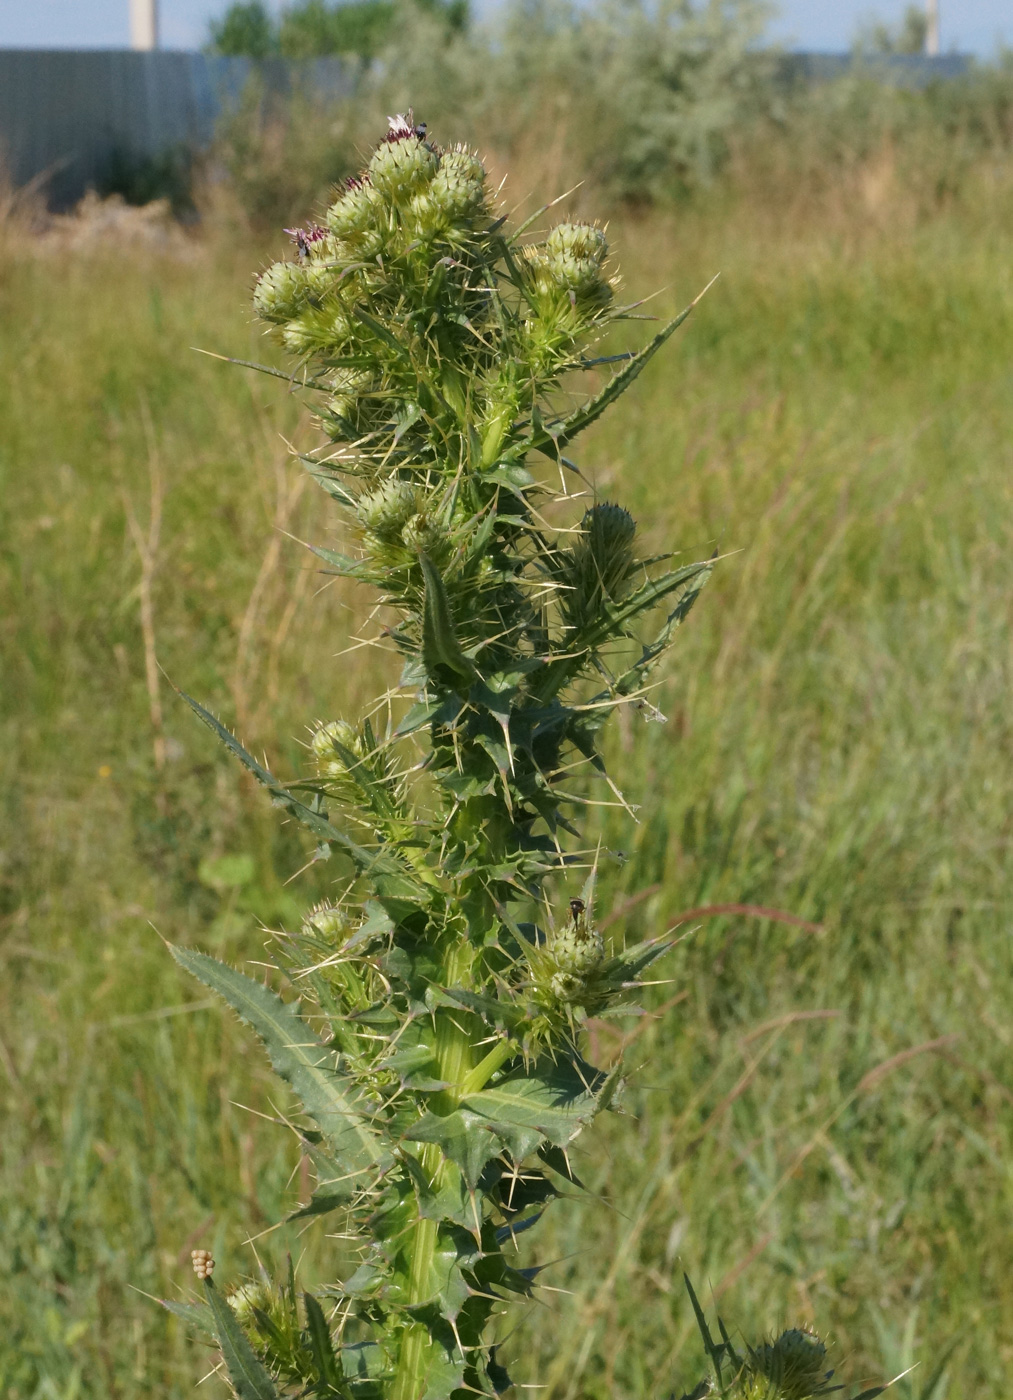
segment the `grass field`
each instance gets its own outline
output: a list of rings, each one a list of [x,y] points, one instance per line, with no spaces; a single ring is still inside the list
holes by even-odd
[[[553,1287],[505,1344],[520,1378],[558,1400],[664,1397],[697,1379],[698,1346],[680,1271],[717,1296],[729,1324],[749,1334],[804,1318],[830,1331],[845,1376],[856,1381],[919,1366],[895,1391],[908,1400],[1008,1397],[1013,1355],[1013,945],[1011,611],[1013,592],[1013,177],[994,169],[933,210],[912,205],[882,161],[835,193],[703,198],[683,213],[613,223],[628,288],[671,310],[723,273],[675,344],[583,453],[589,476],[636,510],[653,545],[729,553],[686,628],[658,701],[668,725],[632,723],[612,738],[639,825],[608,815],[604,838],[630,858],[609,868],[607,903],[645,894],[622,921],[639,937],[698,907],[742,902],[789,911],[816,929],[740,915],[695,917],[645,1020],[624,1027],[633,1075],[622,1119],[599,1123],[581,1144],[579,1170],[599,1198],[561,1203],[539,1241]],[[248,319],[248,285],[264,249],[212,230],[184,257],[114,247],[70,256],[6,236],[0,256],[0,775],[0,1095],[0,1392],[10,1400],[182,1398],[211,1366],[210,1354],[145,1297],[188,1288],[188,1250],[213,1249],[225,1282],[254,1267],[246,1236],[266,1231],[298,1196],[302,1170],[276,1112],[267,1064],[249,1037],[178,974],[157,936],[256,959],[268,925],[295,919],[320,888],[301,868],[305,849],[188,716],[155,666],[220,711],[285,774],[299,768],[306,722],[355,712],[392,674],[371,650],[336,659],[364,618],[362,598],[324,583],[295,539],[328,540],[328,502],[303,486],[284,445],[313,437],[283,386],[192,353],[193,345],[243,357],[265,353]],[[325,1241],[281,1229],[258,1241],[265,1260],[304,1250],[308,1276]],[[617,1032],[599,1031],[600,1053],[615,1053]]]

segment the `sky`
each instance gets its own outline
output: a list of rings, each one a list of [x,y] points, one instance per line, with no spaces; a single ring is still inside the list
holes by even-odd
[[[0,47],[126,47],[129,43],[128,0],[0,0]],[[794,48],[841,51],[847,48],[859,25],[874,18],[894,23],[904,11],[907,0],[780,0],[780,17],[771,29],[772,36]],[[989,57],[1000,42],[1013,48],[1013,0],[940,0],[942,47]],[[159,0],[162,45],[171,48],[198,48],[205,41],[209,18],[224,11],[229,0]],[[496,0],[476,0],[476,10],[486,12]],[[267,0],[273,9],[279,8],[279,0]]]

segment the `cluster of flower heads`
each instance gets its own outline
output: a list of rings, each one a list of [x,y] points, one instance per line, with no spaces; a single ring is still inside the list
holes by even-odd
[[[271,265],[260,278],[253,297],[256,313],[275,328],[285,348],[312,366],[318,382],[331,390],[320,416],[334,439],[355,440],[376,433],[405,415],[406,403],[389,343],[376,342],[371,357],[363,357],[363,313],[404,339],[415,338],[438,374],[450,360],[472,379],[504,359],[492,347],[496,337],[513,338],[507,352],[536,376],[555,373],[578,337],[609,307],[613,288],[604,268],[609,250],[603,230],[591,225],[565,223],[553,228],[544,244],[508,248],[493,210],[486,171],[478,155],[461,145],[441,150],[409,114],[389,119],[389,130],[360,175],[347,181],[316,226],[290,230],[297,256]],[[510,284],[515,304],[509,328],[492,304]],[[496,384],[489,383],[490,398],[496,399]]]

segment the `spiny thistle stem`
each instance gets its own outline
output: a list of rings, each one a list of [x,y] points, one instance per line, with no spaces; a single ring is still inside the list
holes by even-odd
[[[537,1270],[516,1266],[516,1241],[564,1186],[577,1187],[565,1148],[613,1099],[622,1069],[601,1070],[584,1058],[586,1018],[630,1006],[645,969],[671,945],[663,936],[632,947],[606,945],[594,913],[597,858],[578,830],[592,784],[609,783],[597,738],[611,712],[636,702],[710,573],[710,560],[670,567],[638,552],[635,521],[621,506],[593,499],[567,454],[573,440],[619,398],[688,312],[628,357],[598,393],[568,409],[562,379],[596,364],[587,348],[628,313],[616,303],[605,232],[591,224],[559,223],[542,238],[510,228],[494,208],[481,160],[465,148],[439,149],[410,118],[397,117],[362,176],[341,190],[317,227],[293,231],[295,255],[263,272],[254,307],[298,361],[291,382],[312,392],[326,444],[302,460],[342,513],[354,553],[315,547],[329,572],[371,585],[393,617],[384,637],[402,656],[401,681],[360,723],[334,718],[311,731],[312,775],[282,783],[200,705],[189,702],[280,805],[316,836],[316,858],[333,860],[342,898],[310,911],[299,932],[277,935],[274,958],[296,1001],[194,950],[175,949],[177,961],[218,992],[258,1034],[305,1111],[296,1132],[318,1180],[298,1218],[336,1214],[364,1247],[360,1267],[299,1300],[294,1278],[244,1283],[222,1299],[204,1266],[205,1308],[188,1309],[217,1340],[240,1400],[307,1394],[351,1400],[439,1400],[468,1392],[495,1396],[509,1385],[491,1336],[495,1308],[534,1292]],[[661,606],[661,621],[645,640],[640,625]]]

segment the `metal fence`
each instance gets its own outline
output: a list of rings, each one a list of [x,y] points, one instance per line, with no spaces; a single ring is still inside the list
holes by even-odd
[[[202,149],[210,142],[219,116],[237,101],[254,68],[268,87],[282,92],[301,84],[324,96],[346,95],[355,89],[355,67],[337,58],[292,66],[279,60],[255,65],[249,60],[183,52],[0,50],[0,160],[16,185],[43,180],[51,205],[64,208],[80,197],[89,185],[103,185],[114,162],[140,162],[176,148]],[[892,56],[867,62],[867,71],[897,84],[919,86],[934,78],[951,78],[967,70],[970,60],[957,54],[934,58]],[[855,62],[848,55],[799,53],[784,56],[784,76],[819,81],[839,76]]]
[[[209,144],[221,113],[237,101],[255,66],[247,59],[210,57],[199,53],[159,51],[0,50],[0,160],[16,186],[43,180],[52,206],[62,208],[74,202],[91,185],[102,185],[115,162],[139,162],[178,148],[201,149]],[[284,91],[301,82],[324,95],[342,95],[354,90],[354,69],[336,58],[294,67],[280,62],[255,65],[267,86]]]

